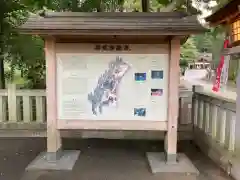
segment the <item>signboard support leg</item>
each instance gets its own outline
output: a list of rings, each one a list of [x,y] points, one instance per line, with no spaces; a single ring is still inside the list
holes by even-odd
[[[178,112],[179,106],[178,108],[179,102],[178,104],[179,98],[179,72],[180,46],[180,40],[176,39],[171,39],[169,45],[169,75],[169,83],[168,87],[169,91],[168,98],[168,127],[165,138],[165,149],[166,161],[169,163],[176,163],[177,155],[176,157],[177,151],[177,129],[178,123],[177,125],[178,119]]]
[[[57,112],[57,94],[56,87],[57,89],[56,82],[57,70],[56,63],[56,59],[55,42],[53,38],[46,38],[45,41],[45,45],[46,67],[46,82],[47,112],[47,152],[40,153],[26,168],[28,170],[34,170],[38,169],[43,170],[72,170],[73,167],[78,158],[80,151],[62,151],[61,147],[62,147],[60,132],[57,126],[57,119],[58,121]]]
[[[46,66],[47,67],[46,71],[47,101],[47,150],[48,154],[47,159],[51,161],[60,158],[61,150],[61,139],[59,130],[57,128],[57,93],[56,87],[57,89],[56,82],[56,77],[57,73],[56,68],[56,57],[55,46],[55,42],[53,38],[47,38],[45,41],[45,46]]]
[[[168,93],[169,91],[168,98],[168,125],[166,134],[165,139],[165,153],[151,152],[147,152],[147,156],[151,169],[152,173],[189,173],[197,175],[200,173],[194,166],[188,158],[183,154],[177,154],[177,129],[178,123],[179,89],[179,79],[180,81],[179,75],[180,45],[180,39],[171,39],[169,43],[169,76]]]

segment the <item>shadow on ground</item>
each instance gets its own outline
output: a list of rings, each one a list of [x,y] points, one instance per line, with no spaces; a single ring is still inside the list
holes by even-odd
[[[159,141],[150,141],[136,140],[132,141],[128,140],[112,140],[92,139],[88,140],[74,139],[63,139],[63,145],[64,149],[77,149],[82,150],[78,160],[75,165],[73,171],[33,171],[25,172],[26,167],[38,154],[46,149],[46,138],[6,138],[0,140],[1,145],[0,150],[0,180],[175,180],[191,180],[196,178],[188,174],[184,175],[174,174],[169,175],[157,174],[153,175],[150,171],[145,154],[148,151],[163,151],[163,142]],[[181,142],[179,145],[179,151],[186,153],[200,172],[200,176],[196,179],[200,180],[229,180],[231,179],[224,173],[211,161],[205,156],[190,142]]]

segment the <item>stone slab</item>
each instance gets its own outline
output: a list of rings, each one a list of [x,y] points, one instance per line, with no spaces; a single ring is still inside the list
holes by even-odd
[[[38,155],[27,167],[26,169],[27,171],[32,170],[72,170],[74,165],[78,158],[80,153],[80,151],[74,150],[65,150],[61,152],[61,156],[58,160],[54,161],[49,161],[47,160],[48,152],[43,152]]]
[[[167,163],[165,159],[165,153],[155,152],[147,152],[147,157],[152,173],[174,173],[193,174],[197,176],[199,175],[199,171],[197,169],[192,163],[186,155],[181,153],[179,154],[177,154],[177,162],[175,163]]]

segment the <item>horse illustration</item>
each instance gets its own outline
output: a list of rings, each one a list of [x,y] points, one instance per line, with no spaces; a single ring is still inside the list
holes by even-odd
[[[91,102],[92,106],[92,113],[97,116],[97,110],[98,108],[98,112],[102,114],[103,105],[104,106],[116,105],[117,101],[117,90],[120,83],[123,77],[127,72],[130,68],[130,66],[119,57],[116,57],[116,60],[109,63],[109,68],[100,76],[98,80],[97,85],[93,91],[94,92],[89,93],[88,96],[88,100]]]

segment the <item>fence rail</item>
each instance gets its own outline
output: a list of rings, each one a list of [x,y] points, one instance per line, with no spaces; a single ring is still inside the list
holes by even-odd
[[[12,84],[8,86],[8,89],[4,90],[0,90],[0,123],[5,127],[7,122],[8,123],[19,123],[17,124],[26,123],[45,123],[46,119],[46,103],[45,90],[16,90],[16,86]]]
[[[194,102],[193,100],[194,110],[194,126],[202,130],[220,145],[226,148],[231,151],[233,151],[235,146],[235,135],[236,113],[236,104],[228,102],[222,100],[199,94],[196,93],[194,96]]]
[[[5,130],[35,130],[39,129],[44,130],[46,129],[46,94],[45,90],[28,90],[16,89],[16,86],[14,84],[10,84],[6,90],[0,90],[0,129],[2,133],[4,129]],[[179,131],[183,132],[184,131],[192,131],[191,111],[192,91],[184,88],[180,88],[179,93],[179,112],[181,112],[179,116]]]
[[[192,117],[194,125],[194,142],[199,146],[202,151],[218,164],[226,171],[230,174],[234,165],[235,166],[233,162],[236,151],[236,132],[237,128],[236,115],[236,102],[234,99],[214,96],[205,92],[201,87],[195,87],[193,94],[192,113]]]

